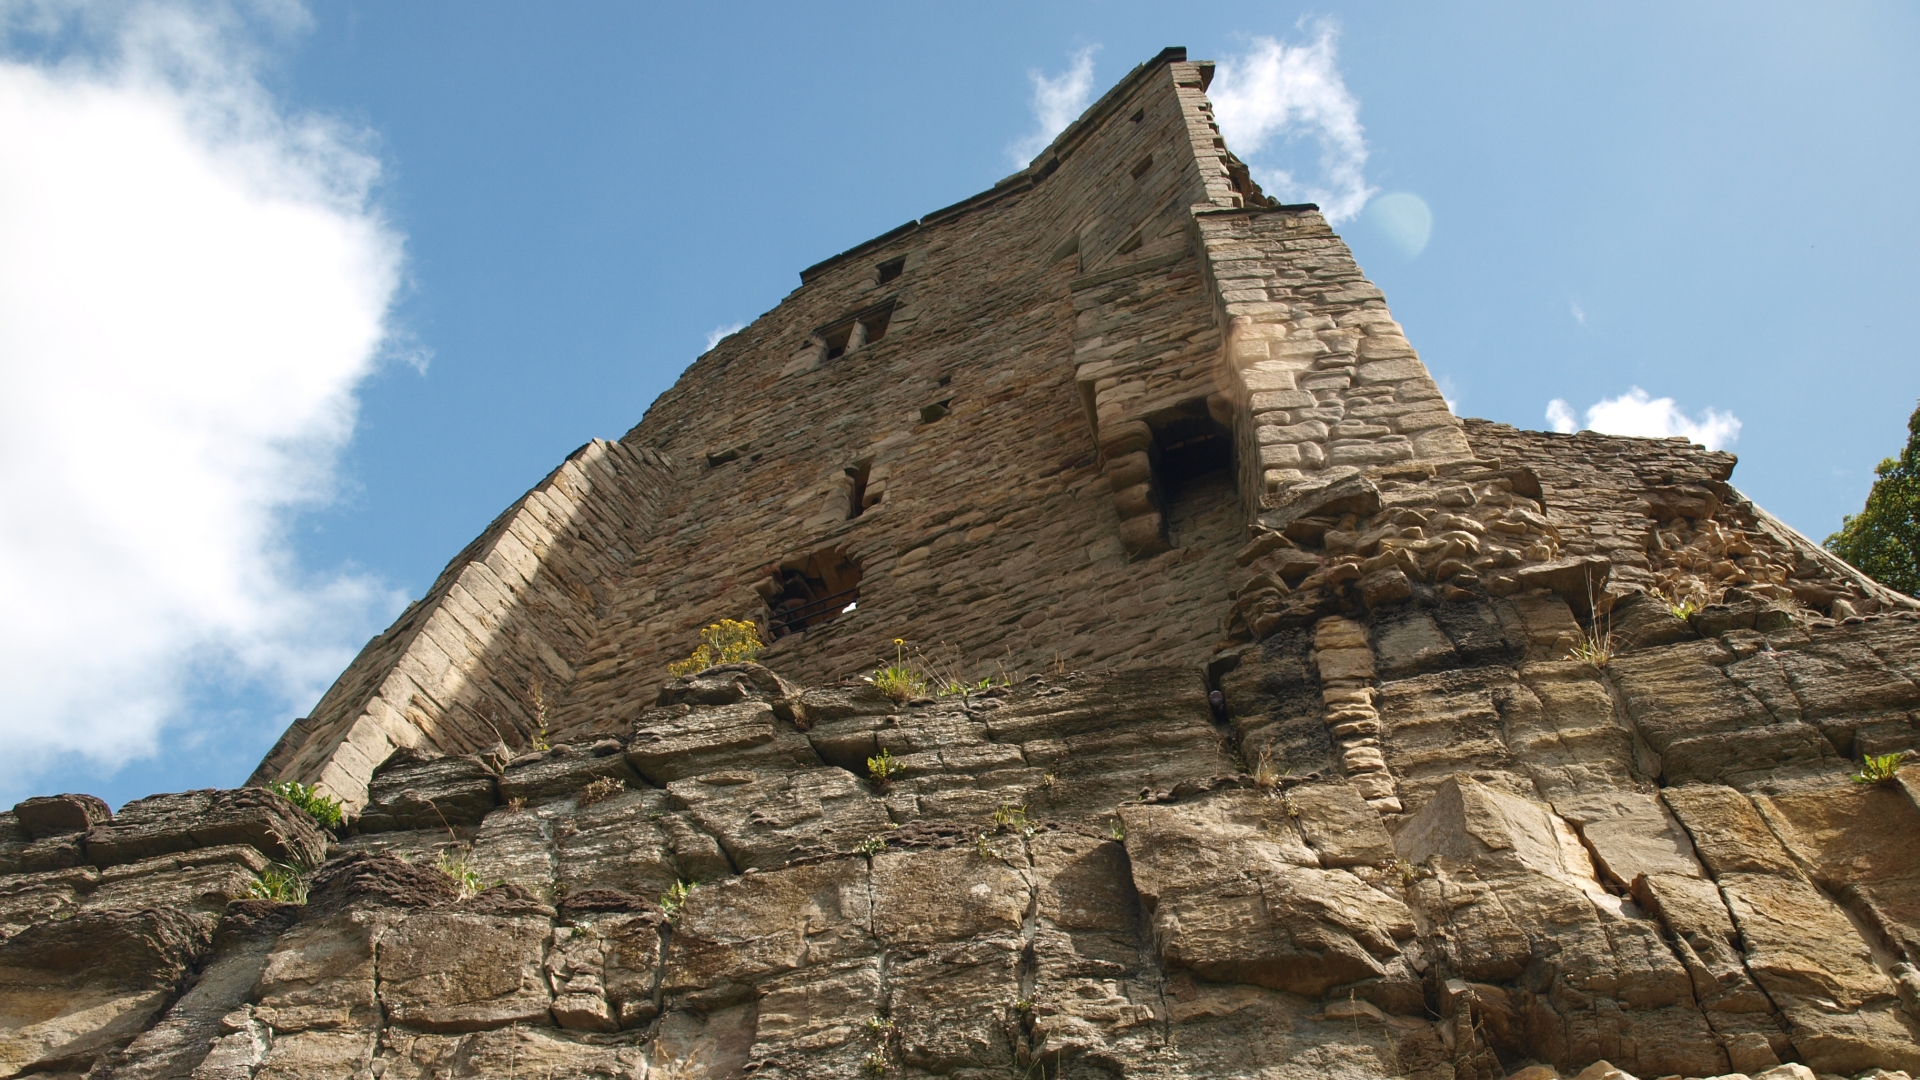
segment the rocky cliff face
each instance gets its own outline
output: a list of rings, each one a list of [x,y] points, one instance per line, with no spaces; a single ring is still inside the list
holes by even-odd
[[[154,795],[117,811],[80,794],[31,799],[0,815],[0,1076],[278,1080],[294,1077],[1403,1077],[1407,1080],[1872,1075],[1920,1066],[1920,771],[1854,780],[1866,760],[1920,749],[1920,608],[1810,544],[1729,486],[1734,460],[1678,441],[1551,435],[1453,417],[1375,289],[1313,208],[1272,206],[1217,137],[1204,91],[1211,69],[1171,49],[1129,76],[1020,175],[805,272],[801,291],[702,359],[620,443],[590,442],[496,521],[277,744],[253,779],[313,781],[349,812],[333,832],[264,787]],[[861,677],[902,636],[994,662],[995,681],[941,696],[895,700]],[[761,660],[664,681],[664,661],[720,616],[755,619],[773,643]]]
[[[280,797],[255,789],[154,796],[111,815],[82,796],[29,800],[1,821],[0,1070],[109,1077],[799,1076],[1496,1077],[1537,1062],[1571,1074],[1601,1059],[1641,1077],[1756,1073],[1789,1061],[1838,1076],[1920,1066],[1918,772],[1857,784],[1849,757],[1913,746],[1920,685],[1920,626],[1909,612],[1837,621],[1757,600],[1712,606],[1684,620],[1625,601],[1614,611],[1621,649],[1603,666],[1563,658],[1589,627],[1563,595],[1541,587],[1498,598],[1418,583],[1370,603],[1363,575],[1216,660],[1213,687],[1191,668],[1037,674],[968,694],[895,703],[864,682],[800,689],[759,665],[730,665],[668,683],[626,736],[508,757],[401,755],[380,769],[357,824],[331,837]],[[238,898],[274,864],[312,869],[305,904]],[[884,752],[894,767],[882,782],[867,763]]]

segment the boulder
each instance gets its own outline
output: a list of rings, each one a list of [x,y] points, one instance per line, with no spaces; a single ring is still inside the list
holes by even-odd
[[[103,868],[171,853],[232,845],[248,845],[273,860],[304,866],[317,866],[325,856],[329,838],[311,817],[286,799],[261,787],[226,790],[203,790],[153,796],[127,803],[112,821],[92,826],[85,834],[85,855],[94,865]]]

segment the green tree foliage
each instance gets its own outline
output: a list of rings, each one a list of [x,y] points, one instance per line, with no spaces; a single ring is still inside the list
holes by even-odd
[[[1883,584],[1910,595],[1920,595],[1920,408],[1916,408],[1908,423],[1909,438],[1900,456],[1883,460],[1876,469],[1877,477],[1861,513],[1844,518],[1841,530],[1828,537],[1824,546]]]

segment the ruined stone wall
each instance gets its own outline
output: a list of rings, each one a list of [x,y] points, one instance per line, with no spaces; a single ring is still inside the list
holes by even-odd
[[[540,736],[548,707],[574,679],[573,663],[586,651],[611,586],[632,559],[634,538],[650,531],[673,469],[670,460],[653,451],[596,440],[583,447],[500,517],[445,569],[428,593],[367,646],[313,710],[286,732],[249,779],[255,785],[286,777],[317,783],[358,808],[373,770],[399,747],[423,747],[441,752],[471,751],[500,744],[523,745]]]
[[[1272,206],[1218,139],[1203,92],[1209,69],[1172,50],[1132,73],[1022,174],[810,270],[789,300],[700,359],[622,441],[590,443],[493,525],[282,740],[254,777],[317,780],[349,809],[332,832],[261,788],[153,796],[112,812],[86,795],[31,799],[0,816],[0,1074],[112,1078],[451,1077],[1403,1077],[1413,1080],[1898,1077],[1920,1064],[1920,765],[1855,780],[1870,757],[1920,751],[1920,607],[1823,552],[1730,487],[1734,458],[1677,441],[1537,433],[1452,416],[1381,298],[1313,208]],[[773,629],[782,570],[844,575],[861,568],[856,608],[773,642],[762,661],[664,679],[706,621],[747,615]],[[994,684],[900,701],[861,677],[902,636]]]

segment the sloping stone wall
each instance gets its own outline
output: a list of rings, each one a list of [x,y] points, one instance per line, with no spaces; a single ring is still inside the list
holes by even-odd
[[[670,484],[671,462],[658,453],[597,439],[582,448],[501,516],[445,569],[426,596],[412,604],[393,626],[369,643],[309,715],[288,729],[248,782],[293,778],[311,781],[358,809],[374,769],[399,747],[421,747],[441,752],[473,751],[499,744],[523,745],[540,736],[545,713],[572,681],[609,596],[609,583],[632,559],[632,538],[650,531],[658,503]]]

